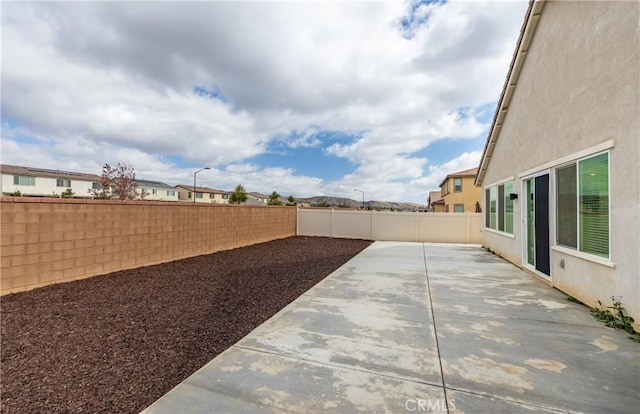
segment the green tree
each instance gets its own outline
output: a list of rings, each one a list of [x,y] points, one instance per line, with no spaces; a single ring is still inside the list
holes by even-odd
[[[247,195],[246,191],[240,183],[235,189],[233,193],[230,195],[229,199],[229,203],[234,204],[238,204],[245,203],[247,200]]]
[[[114,167],[107,163],[103,167],[101,185],[99,189],[92,189],[88,191],[94,198],[107,199],[113,198],[123,200],[133,200],[141,196],[136,192],[137,184],[135,181],[135,172],[133,167],[128,165],[119,163]]]
[[[282,201],[280,199],[281,196],[275,191],[273,191],[269,197],[269,199],[267,203],[269,205],[282,205]]]
[[[297,203],[294,198],[293,195],[291,195],[287,198],[287,202],[286,205],[289,206],[296,206],[297,204]]]
[[[64,198],[73,198],[75,194],[71,188],[67,188],[66,190],[61,193],[61,197]]]

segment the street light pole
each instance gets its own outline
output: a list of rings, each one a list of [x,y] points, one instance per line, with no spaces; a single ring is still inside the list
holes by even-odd
[[[211,168],[209,167],[204,167],[194,172],[194,180],[192,198],[193,196],[193,201],[195,204],[196,200],[196,177],[197,173],[202,171],[204,170],[208,170]]]
[[[354,190],[354,191],[359,192],[363,193],[362,194],[362,208],[364,211],[365,207],[365,196],[364,191],[359,190],[355,189]]]

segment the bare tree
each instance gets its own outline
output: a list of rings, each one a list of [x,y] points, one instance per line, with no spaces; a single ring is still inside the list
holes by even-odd
[[[119,163],[114,167],[107,163],[103,166],[101,179],[101,188],[88,190],[95,198],[108,199],[113,198],[123,200],[131,200],[143,198],[147,195],[136,193],[137,185],[135,181],[135,172],[133,167],[128,165]]]

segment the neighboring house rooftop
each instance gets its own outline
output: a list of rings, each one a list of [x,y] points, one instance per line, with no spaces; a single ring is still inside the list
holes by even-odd
[[[430,204],[432,204],[442,199],[441,191],[430,191],[428,196],[428,200]]]
[[[484,148],[475,182],[475,186],[481,186],[492,154],[500,133],[501,128],[509,108],[512,97],[532,39],[545,4],[545,1],[530,1],[520,33],[517,44],[493,119],[491,127]]]
[[[210,193],[223,194],[230,194],[230,192],[228,191],[221,190],[207,187],[203,186],[196,186],[196,192]],[[193,191],[194,187],[191,185],[180,184],[175,186],[175,188],[179,187],[189,191]]]
[[[477,173],[478,169],[477,167],[473,168],[456,172],[448,174],[442,181],[439,185],[441,188],[445,182],[450,178],[457,177],[455,178],[462,177],[475,177]]]
[[[269,199],[270,197],[269,195],[265,195],[260,193],[254,192],[248,192],[247,195],[258,199]]]
[[[58,170],[41,168],[19,166],[4,164],[0,164],[0,173],[8,175],[14,175],[51,178],[61,178],[85,181],[100,182],[102,178],[98,175],[83,173]]]
[[[165,183],[158,181],[140,179],[136,179],[135,181],[138,185],[140,187],[150,187],[168,189],[174,189],[174,187]]]

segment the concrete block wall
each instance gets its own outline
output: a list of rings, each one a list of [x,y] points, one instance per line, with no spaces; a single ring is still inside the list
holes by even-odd
[[[89,200],[1,197],[0,202],[0,267],[0,294],[22,291],[55,283],[85,278],[120,270],[161,263],[296,235],[296,209],[290,207],[171,203],[139,201]]]

